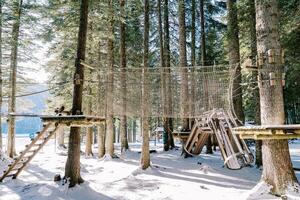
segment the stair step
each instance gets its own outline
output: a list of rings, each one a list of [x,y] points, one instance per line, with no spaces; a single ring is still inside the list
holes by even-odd
[[[33,144],[32,147],[37,146],[41,145],[39,144],[41,143],[35,143],[37,144]],[[29,146],[30,145],[25,145],[25,148],[28,148]]]
[[[16,174],[9,174],[4,177],[13,177],[14,179],[15,175]]]

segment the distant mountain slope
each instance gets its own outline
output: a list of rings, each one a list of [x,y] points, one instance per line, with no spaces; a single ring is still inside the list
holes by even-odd
[[[34,95],[20,98],[17,101],[17,107],[16,109],[17,113],[29,113],[42,114],[43,112],[46,108],[46,101],[49,97],[50,96],[49,92],[45,92],[38,94]],[[40,130],[42,124],[41,123],[40,118],[34,117],[21,117],[23,118],[18,117],[16,120],[16,134],[27,134],[34,133]],[[47,86],[43,85],[45,86],[37,85],[39,86],[28,86],[25,91],[24,93],[30,93],[45,90],[47,89]],[[2,126],[3,128],[2,132],[7,135],[7,124],[4,119],[3,122]],[[4,110],[8,110],[6,109],[4,108]]]

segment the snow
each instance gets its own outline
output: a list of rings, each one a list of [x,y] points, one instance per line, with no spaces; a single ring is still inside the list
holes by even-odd
[[[100,200],[113,199],[121,200],[130,199],[134,200],[141,199],[146,200],[155,199],[174,200],[207,198],[215,200],[268,199],[281,199],[268,194],[269,186],[263,183],[259,183],[261,174],[261,170],[254,167],[247,167],[240,170],[230,170],[224,167],[222,158],[218,151],[211,155],[201,154],[201,156],[184,159],[180,156],[181,150],[174,150],[167,152],[163,152],[162,144],[151,145],[151,149],[156,149],[157,153],[151,154],[151,163],[152,167],[146,170],[139,169],[140,149],[140,144],[130,144],[130,150],[119,156],[119,159],[98,159],[96,154],[98,146],[94,146],[95,157],[81,157],[81,174],[85,182],[79,186],[69,189],[67,184],[60,182],[54,182],[53,179],[56,174],[63,176],[67,155],[65,150],[55,148],[54,140],[52,139],[31,162],[25,170],[19,176],[15,181],[8,178],[0,185],[0,200],[14,200],[23,199],[42,200],[50,199],[85,200],[96,199]],[[293,162],[295,166],[300,167],[300,141],[297,141],[290,145]],[[16,146],[18,151],[22,150],[26,144],[30,143],[29,138],[16,138]],[[291,190],[286,197],[289,199],[300,199],[299,194]],[[0,163],[0,174],[9,162],[6,157]],[[120,152],[120,148],[116,144],[116,152]],[[297,171],[297,176],[300,181],[300,173]],[[2,155],[0,151],[0,159]],[[82,148],[84,151],[84,144]]]

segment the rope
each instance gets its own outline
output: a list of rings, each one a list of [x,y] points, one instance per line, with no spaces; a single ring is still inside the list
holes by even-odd
[[[25,94],[19,95],[14,96],[17,98],[31,96],[42,93],[46,93],[45,92],[53,90],[63,85],[65,85],[70,82],[64,82],[59,85],[43,90],[35,92]],[[4,96],[1,98],[6,99],[11,98],[8,96]]]

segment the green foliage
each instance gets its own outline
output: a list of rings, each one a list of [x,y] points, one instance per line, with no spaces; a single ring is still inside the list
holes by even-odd
[[[281,17],[280,22],[280,27],[281,43],[282,47],[285,51],[285,65],[284,65],[286,72],[286,85],[284,89],[285,106],[287,121],[289,123],[300,123],[300,67],[300,59],[299,61],[300,53],[300,2],[296,0],[280,0],[279,5]]]

